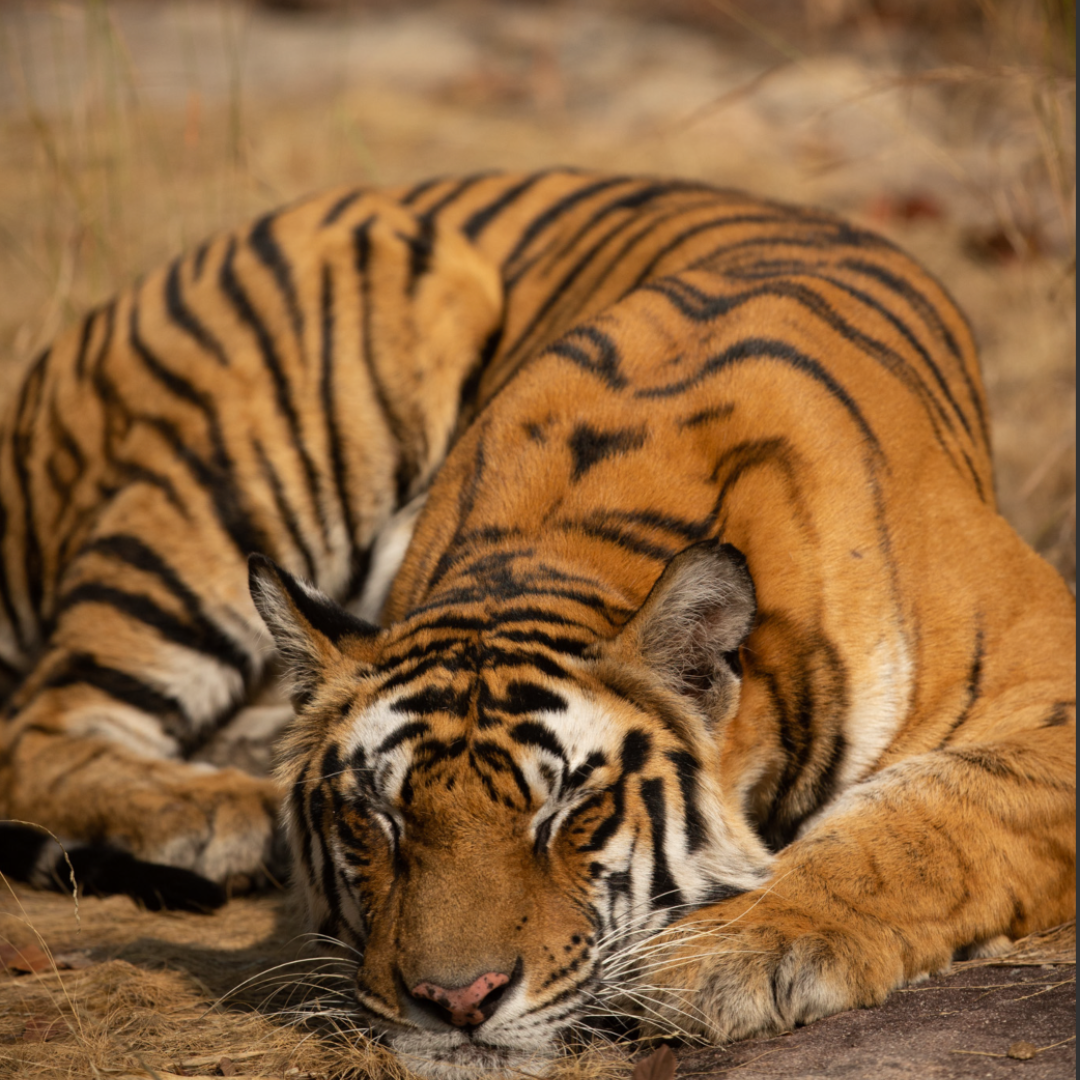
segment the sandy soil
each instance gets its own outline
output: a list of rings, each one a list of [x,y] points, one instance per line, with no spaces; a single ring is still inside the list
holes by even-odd
[[[0,9],[0,394],[8,393],[28,359],[79,312],[208,233],[316,188],[339,182],[394,182],[439,173],[566,163],[628,171],[686,175],[835,209],[880,228],[923,260],[959,298],[981,343],[991,402],[1002,509],[1028,540],[1075,580],[1074,80],[1028,0],[984,5],[985,22],[926,15],[964,11],[963,0],[935,5],[878,3],[878,17],[860,0],[672,2],[661,6],[679,19],[658,22],[646,0],[570,2],[344,3],[298,13],[222,2],[8,3]],[[38,931],[55,951],[90,951],[89,967],[0,977],[0,1076],[86,1076],[95,1067],[133,1076],[182,1071],[213,1074],[222,1055],[245,1075],[390,1075],[384,1062],[227,1005],[206,1011],[238,979],[282,960],[288,938],[277,898],[236,903],[214,919],[148,917],[121,900],[82,902],[82,933],[75,933],[69,900],[0,888],[0,939],[29,945]],[[1074,1043],[1053,1046],[1072,1032],[1074,937],[1029,954],[1050,967],[974,968],[895,996],[883,1009],[839,1016],[785,1038],[681,1055],[680,1076],[800,1077],[1074,1075]],[[626,1058],[600,1055],[565,1075],[627,1077]],[[997,1057],[1021,1039],[1044,1049],[1029,1061]]]

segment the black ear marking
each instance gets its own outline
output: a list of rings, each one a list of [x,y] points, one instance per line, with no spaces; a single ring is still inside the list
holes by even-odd
[[[353,615],[319,590],[295,577],[264,555],[256,553],[249,556],[249,587],[258,610],[273,633],[275,628],[270,618],[276,618],[280,609],[276,605],[279,599],[272,596],[275,591],[279,594],[283,591],[299,616],[303,618],[311,628],[321,634],[337,647],[345,637],[368,638],[378,635],[379,628]]]
[[[329,661],[340,655],[348,642],[372,641],[382,633],[378,628],[354,616],[313,586],[298,579],[264,555],[252,553],[249,557],[249,588],[256,607],[271,633],[285,663],[287,676],[293,685],[294,701],[298,707],[310,697],[323,667]]]

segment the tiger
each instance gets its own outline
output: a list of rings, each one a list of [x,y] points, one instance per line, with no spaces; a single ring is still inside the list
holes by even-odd
[[[32,365],[0,434],[0,660],[12,686],[0,747],[0,811],[125,862],[134,876],[172,872],[161,906],[212,906],[225,898],[196,888],[256,887],[281,856],[274,823],[280,811],[294,890],[311,928],[348,956],[357,1021],[429,1078],[543,1070],[575,1032],[621,1017],[647,1037],[699,1037],[716,1043],[777,1032],[866,1005],[964,953],[1065,921],[1075,913],[1075,600],[1060,576],[1019,538],[996,509],[986,401],[971,329],[940,283],[887,240],[824,211],[793,207],[694,181],[616,176],[562,168],[527,174],[485,173],[394,188],[336,190],[298,202],[203,244],[87,316]],[[270,779],[192,759],[275,671],[286,681],[294,708]],[[55,850],[23,856],[41,881]]]

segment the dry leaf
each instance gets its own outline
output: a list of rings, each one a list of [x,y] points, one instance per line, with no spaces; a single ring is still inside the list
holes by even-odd
[[[226,1057],[222,1057],[217,1063],[217,1068],[222,1077],[230,1077],[240,1075],[239,1071],[230,1058]]]
[[[1039,1049],[1029,1042],[1025,1041],[1017,1041],[1010,1045],[1007,1052],[1007,1057],[1018,1060],[1029,1060],[1035,1057]]]
[[[15,946],[0,942],[0,963],[11,973],[35,973],[53,968],[52,962],[39,946],[33,944],[22,946]]]
[[[11,974],[37,973],[49,970],[80,970],[91,966],[95,963],[85,951],[57,954],[51,957],[36,944],[16,946],[0,942],[0,964]]]
[[[31,1016],[26,1022],[22,1037],[24,1042],[44,1042],[58,1037],[66,1033],[69,1029],[67,1023],[60,1017]]]
[[[673,1052],[667,1045],[661,1045],[653,1054],[637,1063],[632,1074],[632,1080],[673,1080],[676,1074],[677,1062]]]

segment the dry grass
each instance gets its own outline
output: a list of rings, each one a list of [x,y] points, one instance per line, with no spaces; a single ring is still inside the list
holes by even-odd
[[[236,899],[214,917],[141,912],[124,898],[81,899],[78,918],[71,896],[44,895],[0,882],[0,942],[41,946],[55,963],[38,974],[0,974],[0,1075],[36,1080],[116,1076],[215,1075],[222,1057],[232,1061],[241,1075],[279,1078],[308,1076],[338,1080],[407,1080],[410,1074],[394,1057],[332,1018],[319,1019],[320,1005],[341,981],[332,977],[337,967],[299,958],[304,946],[282,896]],[[559,1080],[605,1080],[626,1074],[625,1058],[610,1046],[574,1057],[553,1074]]]

